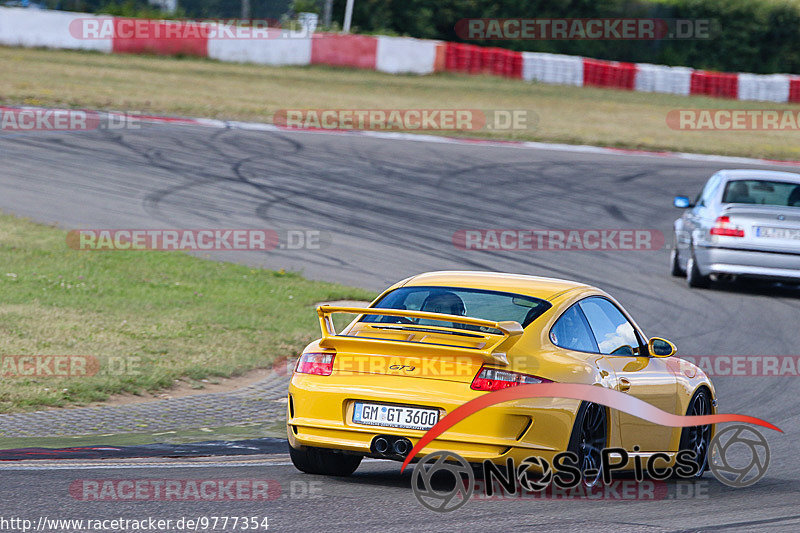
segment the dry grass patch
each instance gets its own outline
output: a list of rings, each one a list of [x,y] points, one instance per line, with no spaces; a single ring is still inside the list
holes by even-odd
[[[67,247],[64,231],[0,214],[0,356],[89,356],[98,362],[99,370],[92,375],[67,377],[12,375],[0,376],[0,412],[102,401],[114,394],[170,389],[179,378],[201,386],[201,380],[241,375],[255,368],[268,368],[273,360],[294,355],[320,332],[315,307],[316,302],[339,299],[371,299],[370,292],[328,283],[307,281],[297,274],[256,269],[233,264],[208,261],[178,252],[80,252]]]
[[[277,110],[289,108],[326,108],[369,109],[373,108],[518,109],[532,110],[540,117],[535,129],[507,132],[478,132],[483,137],[587,144],[616,147],[696,152],[800,160],[800,132],[678,132],[667,127],[666,116],[670,110],[688,108],[762,109],[793,109],[800,112],[800,106],[574,87],[526,83],[487,76],[460,76],[444,74],[429,76],[396,76],[377,72],[317,67],[275,67],[222,63],[201,59],[116,55],[71,51],[0,48],[0,69],[14,74],[0,78],[0,101],[7,104],[78,107],[269,122]]]

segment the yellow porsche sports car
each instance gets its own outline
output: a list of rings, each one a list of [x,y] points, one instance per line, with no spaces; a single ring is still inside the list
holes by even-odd
[[[588,384],[621,391],[674,415],[715,415],[715,388],[700,368],[674,357],[675,345],[661,338],[648,338],[622,306],[602,290],[582,283],[540,277],[484,272],[432,272],[408,278],[387,289],[368,308],[318,307],[323,338],[309,344],[299,358],[289,386],[287,424],[291,458],[297,469],[308,473],[343,476],[353,474],[364,456],[403,460],[422,435],[455,408],[487,392],[523,384],[550,382]],[[489,460],[502,465],[509,456],[518,462],[534,454],[551,461],[557,452],[574,451],[585,470],[599,465],[600,449],[620,446],[630,452],[629,468],[635,456],[646,457],[665,452],[673,464],[678,450],[693,450],[703,473],[714,426],[676,428],[658,425],[601,405],[561,398],[532,398],[493,405],[459,422],[423,448],[418,457],[439,449],[455,452],[474,464]],[[337,334],[332,317],[336,312],[358,315],[347,327]]]

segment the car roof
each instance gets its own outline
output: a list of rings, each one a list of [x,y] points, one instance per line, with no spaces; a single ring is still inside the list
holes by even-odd
[[[408,279],[402,286],[445,286],[499,291],[519,294],[547,300],[567,291],[578,288],[592,288],[591,286],[578,282],[552,278],[518,274],[474,271],[440,271],[421,274]]]
[[[729,169],[720,171],[717,173],[728,180],[735,179],[771,179],[781,181],[790,181],[800,183],[800,174],[792,172],[752,169]]]

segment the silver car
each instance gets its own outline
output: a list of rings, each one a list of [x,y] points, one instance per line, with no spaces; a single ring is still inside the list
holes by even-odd
[[[721,170],[710,177],[702,191],[694,202],[683,196],[674,197],[674,206],[688,210],[674,224],[674,238],[671,256],[671,272],[673,276],[686,276],[689,287],[707,287],[714,279],[759,278],[800,285],[800,174],[787,172],[752,170]]]

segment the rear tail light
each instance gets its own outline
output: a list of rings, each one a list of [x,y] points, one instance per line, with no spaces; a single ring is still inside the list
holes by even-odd
[[[319,375],[327,376],[332,373],[334,357],[335,353],[303,353],[299,359],[295,370],[297,373]]]
[[[716,219],[715,224],[710,231],[711,236],[712,235],[734,237],[744,237],[744,230],[738,226],[732,225],[728,216],[721,216]]]
[[[542,383],[550,383],[553,381],[547,379],[531,375],[503,370],[483,366],[472,382],[471,389],[481,391],[494,391],[519,385]]]

